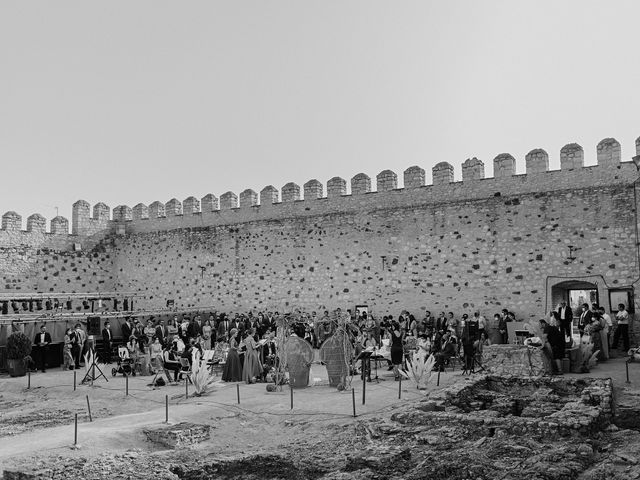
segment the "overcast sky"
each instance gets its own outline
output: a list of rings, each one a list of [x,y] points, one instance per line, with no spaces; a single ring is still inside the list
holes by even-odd
[[[596,143],[613,136],[621,142],[623,160],[631,159],[640,129],[640,1],[625,1],[331,1],[108,1],[0,1],[0,211],[16,210],[24,218],[37,211],[50,220],[58,212],[70,219],[72,203],[79,199],[116,206],[215,194],[251,188],[257,192],[270,183],[279,189],[290,180],[301,185],[313,177],[324,183],[334,175],[349,179],[361,171],[373,177],[385,168],[398,172],[400,187],[404,169],[419,164],[431,180],[431,167],[442,160],[454,164],[456,180],[461,178],[461,163],[473,155],[483,160],[491,177],[493,157],[507,151],[517,158],[517,172],[524,172],[524,155],[534,147],[548,150],[552,169],[559,168],[559,149],[572,141],[583,145],[587,164],[594,164]]]

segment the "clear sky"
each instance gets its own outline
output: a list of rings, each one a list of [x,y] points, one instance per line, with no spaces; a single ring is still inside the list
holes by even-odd
[[[613,136],[621,142],[623,160],[631,159],[640,129],[640,1],[545,1],[375,1],[263,1],[43,1],[3,0],[0,4],[0,211],[15,210],[25,218],[36,211],[50,220],[57,211],[70,219],[72,203],[79,199],[116,206],[215,194],[251,188],[257,192],[270,183],[279,189],[290,180],[301,185],[315,177],[323,183],[335,175],[348,179],[361,171],[373,177],[385,168],[397,171],[401,187],[403,170],[415,164],[426,169],[429,184],[433,164],[444,160],[454,164],[456,180],[461,178],[461,163],[473,155],[483,160],[491,177],[493,157],[505,151],[517,157],[517,172],[524,172],[524,154],[536,147],[549,151],[551,168],[559,168],[559,149],[572,141],[583,145],[587,164],[594,164],[596,143]]]

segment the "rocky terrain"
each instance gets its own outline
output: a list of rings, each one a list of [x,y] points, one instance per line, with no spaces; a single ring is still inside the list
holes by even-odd
[[[228,416],[207,418],[211,437],[193,445],[169,449],[160,445],[129,449],[121,453],[103,453],[87,458],[82,451],[44,456],[26,464],[5,467],[4,478],[9,480],[61,478],[110,479],[146,478],[194,480],[215,478],[226,479],[470,479],[610,480],[640,478],[640,431],[616,425],[615,412],[606,410],[614,398],[610,380],[585,380],[498,378],[479,377],[470,382],[459,382],[443,390],[432,390],[424,397],[391,406],[373,415],[358,417],[297,416],[283,420],[251,415],[240,409],[227,408]]]

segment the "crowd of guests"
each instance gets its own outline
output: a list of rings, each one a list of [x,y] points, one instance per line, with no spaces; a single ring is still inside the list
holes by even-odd
[[[453,357],[462,357],[466,368],[473,370],[485,347],[493,342],[509,343],[507,323],[515,321],[515,315],[507,309],[494,314],[491,322],[478,311],[458,316],[453,312],[441,312],[436,316],[427,311],[419,318],[404,309],[397,317],[386,315],[379,320],[365,311],[356,312],[336,310],[332,312],[325,311],[320,314],[298,310],[283,316],[277,312],[237,313],[232,316],[225,313],[187,314],[166,319],[127,317],[120,327],[128,356],[135,361],[144,356],[149,365],[159,361],[178,378],[184,359],[191,364],[194,350],[215,352],[209,363],[223,363],[222,380],[252,382],[264,380],[276,364],[278,355],[275,338],[278,325],[287,325],[289,329],[285,334],[301,337],[316,349],[335,333],[340,319],[347,324],[356,357],[363,349],[379,351],[389,349],[389,366],[398,380],[403,362],[415,353],[424,357],[434,354],[437,368],[442,370]],[[629,314],[622,304],[613,318],[596,304],[584,304],[579,315],[562,302],[541,325],[546,334],[554,360],[562,360],[575,323],[581,337],[586,336],[599,352],[599,358],[605,361],[609,356],[609,350],[621,344],[626,352],[629,347]],[[64,333],[64,368],[79,368],[87,348],[87,333],[78,322]],[[113,333],[107,320],[102,331],[101,361],[112,363]],[[34,340],[34,346],[46,345],[51,340],[41,331]],[[362,365],[361,374],[370,380],[370,367],[368,363]]]

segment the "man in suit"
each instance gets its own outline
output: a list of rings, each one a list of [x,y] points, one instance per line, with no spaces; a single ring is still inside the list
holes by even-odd
[[[591,323],[592,313],[587,303],[582,304],[582,312],[578,322],[578,327],[580,334],[581,338],[584,334],[585,327]]]
[[[195,318],[191,319],[187,330],[189,339],[190,338],[197,338],[202,335],[202,326],[200,322],[200,316],[196,314]]]
[[[103,361],[106,365],[111,363],[112,339],[112,333],[110,327],[110,323],[107,319],[104,324],[104,328],[102,330],[102,336],[103,344],[102,342],[103,352]]]
[[[130,338],[132,333],[133,327],[131,323],[131,317],[127,316],[126,318],[125,316],[125,321],[122,325],[121,328],[122,332],[123,340],[125,343],[129,341]]]
[[[228,335],[230,328],[230,323],[225,314],[222,314],[218,323],[217,328],[217,337],[219,340],[226,339]]]
[[[48,351],[48,347],[51,342],[51,338],[50,334],[46,331],[46,327],[43,323],[40,328],[40,332],[36,335],[33,342],[34,346],[33,352],[34,354],[36,365],[36,369],[40,369],[44,374],[45,370],[46,355]]]
[[[75,369],[80,369],[81,367],[82,351],[83,353],[84,346],[86,339],[86,335],[82,328],[81,323],[76,323],[73,334],[72,355],[74,359],[75,365]]]
[[[167,340],[167,330],[162,320],[158,320],[156,324],[155,333],[155,335],[159,340],[162,345],[165,345],[165,341]]]
[[[563,334],[570,337],[572,333],[572,327],[573,317],[572,308],[568,307],[566,302],[563,300],[557,310],[560,321],[560,329]]]

